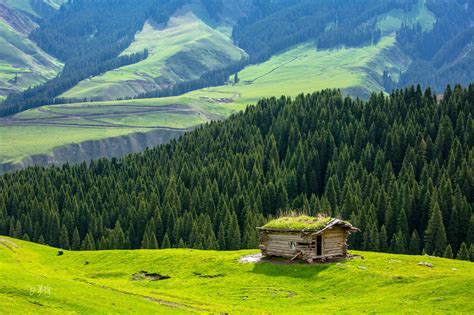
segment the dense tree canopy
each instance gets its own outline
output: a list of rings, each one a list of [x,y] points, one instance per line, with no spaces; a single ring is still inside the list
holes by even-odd
[[[350,220],[363,231],[351,237],[351,248],[417,254],[423,252],[439,255],[468,256],[474,236],[474,84],[465,89],[458,86],[447,89],[440,103],[429,89],[423,92],[419,87],[396,91],[389,96],[374,94],[368,102],[343,97],[339,91],[331,90],[300,96],[293,100],[285,97],[266,99],[223,122],[213,122],[171,143],[120,159],[94,161],[90,164],[46,168],[34,167],[0,177],[0,233],[66,248],[83,249],[182,247],[221,249],[254,248],[257,244],[256,227],[269,217],[291,209],[310,214],[324,213]]]

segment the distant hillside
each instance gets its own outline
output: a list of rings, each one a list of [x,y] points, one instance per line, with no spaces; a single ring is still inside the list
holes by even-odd
[[[56,59],[46,53],[27,37],[38,26],[37,21],[43,16],[40,14],[53,14],[58,7],[55,5],[50,7],[49,2],[33,1],[26,1],[14,1],[0,2],[0,98],[6,97],[9,93],[21,91],[31,86],[37,85],[55,77],[62,70],[62,64]]]
[[[430,85],[441,91],[449,83],[469,84],[474,78],[470,65],[473,57],[472,24],[474,20],[473,0],[461,0],[451,3],[435,0],[356,0],[349,3],[345,0],[286,0],[264,1],[240,0],[231,2],[216,0],[165,0],[156,5],[152,1],[122,0],[115,3],[78,0],[67,4],[56,14],[50,15],[40,23],[41,27],[30,36],[41,48],[67,64],[60,76],[42,86],[27,93],[11,95],[0,110],[3,116],[47,104],[87,100],[111,100],[125,98],[174,96],[205,87],[225,85],[231,75],[249,65],[263,63],[280,54],[304,44],[333,55],[333,61],[340,57],[339,51],[350,48],[370,50],[390,38],[395,38],[391,45],[397,57],[370,67],[355,67],[343,69],[343,76],[363,78],[348,90],[352,95],[366,97],[373,91],[389,92],[394,88],[420,83],[425,87]],[[292,72],[282,80],[299,91],[306,90],[306,86],[292,83],[299,78]],[[326,78],[322,75],[316,75],[313,81],[307,82],[316,90]],[[339,63],[326,64],[331,68],[339,68]],[[370,55],[369,59],[377,59],[377,55]],[[280,92],[275,88],[273,95]]]
[[[141,93],[171,87],[177,83],[199,79],[201,75],[207,72],[220,69],[237,62],[246,57],[246,52],[233,45],[229,36],[207,25],[191,11],[186,10],[173,17],[164,25],[157,25],[152,21],[147,21],[141,31],[137,33],[131,45],[120,54],[125,55],[140,52],[146,49],[150,52],[147,59],[131,65],[112,70],[104,74],[83,81],[70,90],[64,93],[60,97],[76,99],[112,100],[135,96]]]
[[[8,313],[34,313],[61,314],[66,312],[85,313],[135,312],[159,314],[217,313],[246,314],[288,314],[317,312],[322,313],[397,313],[401,310],[410,313],[472,313],[474,306],[471,294],[474,290],[474,263],[430,257],[383,254],[367,252],[352,252],[365,257],[338,263],[315,265],[299,264],[239,263],[240,256],[258,252],[254,250],[220,252],[183,249],[83,252],[63,251],[60,255],[58,249],[0,236],[0,308]],[[420,262],[431,263],[433,267],[421,266]]]

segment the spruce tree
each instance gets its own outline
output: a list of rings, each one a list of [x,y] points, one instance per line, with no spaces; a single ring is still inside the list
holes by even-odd
[[[94,250],[96,249],[95,242],[91,234],[89,233],[87,233],[83,241],[81,246],[81,250],[89,251]]]
[[[43,236],[44,235],[40,235],[39,239],[38,239],[37,243],[44,245],[46,244]]]
[[[72,250],[80,250],[81,245],[81,241],[79,233],[77,227],[74,230],[72,239],[72,243],[71,246]]]
[[[225,235],[225,229],[223,223],[221,222],[219,226],[218,234],[218,238],[219,248],[221,250],[225,250],[227,249]]]
[[[385,226],[386,225],[382,225],[380,232],[380,238],[379,236],[380,242],[380,249],[383,253],[384,252],[388,251],[389,247],[388,242],[387,232]]]
[[[170,240],[168,236],[168,233],[165,233],[161,247],[163,249],[171,248]]]
[[[149,233],[145,232],[142,239],[141,246],[142,249],[148,249],[149,247],[149,241],[148,234]]]
[[[464,242],[461,245],[456,257],[456,259],[460,260],[464,260],[469,261],[470,259],[470,254],[468,248]]]
[[[69,238],[67,229],[65,225],[63,225],[60,232],[59,239],[59,247],[63,249],[69,249]]]
[[[450,245],[447,245],[447,247],[443,255],[444,258],[447,258],[452,259],[453,257],[453,253],[452,249]]]
[[[154,232],[151,232],[149,236],[149,249],[157,249],[159,248],[158,243],[156,236]]]
[[[440,208],[437,202],[435,202],[429,222],[427,228],[425,232],[425,251],[429,254],[437,256],[442,256],[446,248],[447,244],[445,229]]]
[[[417,230],[415,229],[412,233],[409,244],[409,251],[408,249],[409,254],[416,255],[420,254],[420,239]]]

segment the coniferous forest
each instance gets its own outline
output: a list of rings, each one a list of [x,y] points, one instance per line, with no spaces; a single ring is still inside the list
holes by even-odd
[[[367,101],[345,97],[338,90],[328,90],[291,99],[286,97],[266,99],[223,122],[215,122],[200,128],[171,143],[120,159],[94,161],[90,164],[45,168],[35,167],[0,176],[0,234],[71,249],[106,249],[186,247],[224,250],[257,247],[258,243],[256,227],[282,212],[293,210],[310,214],[323,213],[347,219],[363,231],[351,237],[352,249],[417,254],[423,253],[467,259],[474,243],[474,85],[465,88],[448,86],[441,100],[429,89],[423,91],[419,86],[395,91],[389,96],[375,94]]]

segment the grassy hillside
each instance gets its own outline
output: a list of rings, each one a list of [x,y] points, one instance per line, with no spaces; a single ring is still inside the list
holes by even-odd
[[[110,71],[102,75],[83,81],[73,88],[62,95],[62,97],[79,99],[86,98],[110,100],[128,96],[134,96],[140,93],[166,87],[179,82],[197,79],[205,72],[218,69],[240,60],[245,56],[245,52],[233,45],[229,36],[209,26],[191,12],[178,14],[170,19],[166,26],[156,25],[151,21],[147,22],[142,31],[135,35],[135,40],[131,46],[124,51],[121,55],[127,55],[132,53],[141,52],[145,49],[149,50],[150,56],[145,60],[141,62]]]
[[[43,18],[42,14],[44,13],[45,9],[49,8],[54,10],[58,10],[59,8],[66,0],[44,0],[40,1],[28,0],[5,0],[5,3],[10,7],[15,8],[38,18]],[[43,8],[43,10],[40,9]]]
[[[421,256],[396,255],[364,252],[356,252],[366,258],[324,265],[253,263],[239,263],[239,257],[256,251],[217,252],[182,249],[156,250],[79,252],[64,251],[64,255],[58,256],[57,249],[4,237],[0,237],[0,308],[8,313],[28,312],[45,314],[71,312],[89,313],[94,312],[136,312],[176,314],[207,312],[218,313],[250,313],[255,314],[309,312],[317,311],[322,313],[401,312],[441,313],[458,312],[470,313],[474,311],[474,304],[471,293],[474,289],[474,263]],[[156,281],[152,281],[136,274],[141,272],[156,273],[170,278]],[[433,263],[433,268],[418,265],[419,261]]]
[[[28,38],[28,34],[37,27],[36,23],[31,20],[28,14],[38,17],[32,7],[30,1],[8,1],[6,6],[1,4],[0,21],[0,97],[3,98],[10,92],[23,90],[31,86],[37,85],[56,76],[62,68],[62,64],[56,59],[47,54]]]
[[[391,33],[396,31],[400,29],[403,24],[413,26],[419,23],[423,29],[423,31],[428,32],[432,30],[436,21],[436,17],[426,6],[426,0],[419,0],[417,5],[413,6],[410,11],[405,12],[400,9],[392,10],[389,12],[378,17],[378,26],[382,32],[387,33]]]
[[[310,92],[332,87],[341,89],[352,95],[367,97],[372,91],[382,91],[381,73],[386,69],[396,77],[400,70],[405,70],[409,62],[396,46],[394,36],[385,36],[377,45],[367,46],[359,48],[344,48],[332,50],[316,50],[313,43],[307,43],[293,48],[275,56],[266,62],[250,66],[238,73],[240,81],[238,84],[206,89],[196,92],[191,92],[190,95],[197,95],[218,93],[239,95],[235,102],[242,104],[255,103],[259,98],[275,95],[286,95],[295,96],[302,92]]]
[[[238,104],[228,104],[225,99],[213,99],[201,97],[191,97],[186,95],[179,97],[108,102],[83,103],[63,105],[46,106],[20,113],[12,117],[0,119],[0,163],[11,162],[17,163],[31,155],[51,153],[54,149],[64,145],[125,135],[137,132],[145,132],[158,128],[173,128],[182,129],[192,127],[209,121],[222,119],[244,107]]]

